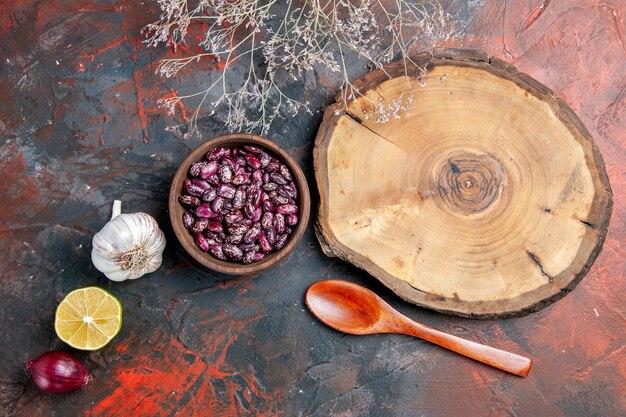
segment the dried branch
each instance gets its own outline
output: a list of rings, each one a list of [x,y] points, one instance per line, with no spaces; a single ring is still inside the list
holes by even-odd
[[[205,36],[197,43],[205,52],[185,57],[161,60],[156,72],[168,78],[177,77],[181,69],[204,59],[218,59],[224,68],[215,79],[210,79],[207,87],[194,93],[162,99],[158,102],[172,114],[181,101],[197,100],[198,105],[187,123],[169,128],[180,131],[186,136],[198,133],[197,122],[201,111],[206,105],[212,115],[219,107],[226,110],[225,126],[232,131],[258,131],[265,135],[276,119],[310,110],[308,103],[286,93],[288,83],[299,83],[309,71],[317,68],[335,73],[340,81],[341,96],[344,104],[363,96],[351,82],[346,59],[347,53],[354,54],[379,69],[397,57],[405,61],[405,68],[416,67],[410,58],[409,49],[417,34],[434,42],[446,38],[447,16],[436,0],[287,0],[199,0],[192,9],[188,0],[157,0],[162,12],[159,20],[144,27],[146,46],[156,47],[164,43],[174,48],[190,42],[188,31],[191,24],[202,23]],[[382,122],[398,115],[410,105],[412,98],[408,95],[386,105],[381,101],[371,103],[374,110],[368,116]],[[243,78],[236,80],[234,66],[243,67]]]

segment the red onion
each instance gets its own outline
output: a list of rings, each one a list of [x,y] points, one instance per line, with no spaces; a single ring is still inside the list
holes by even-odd
[[[68,353],[55,351],[51,351],[43,354],[36,359],[27,361],[26,365],[26,369],[32,374],[34,382],[42,391],[54,393],[67,392],[81,388],[87,384],[89,380],[89,374],[85,367],[72,355]]]

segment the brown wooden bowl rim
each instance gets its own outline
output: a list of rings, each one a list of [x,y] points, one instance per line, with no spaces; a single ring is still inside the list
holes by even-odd
[[[293,157],[278,145],[267,139],[256,135],[241,133],[235,133],[212,138],[199,145],[183,160],[172,180],[169,193],[169,209],[170,221],[176,237],[186,251],[197,261],[206,267],[219,272],[239,275],[252,274],[268,268],[278,262],[293,250],[301,239],[306,229],[310,214],[310,192],[304,173]],[[261,260],[248,265],[218,260],[208,253],[204,252],[197,247],[190,232],[184,226],[182,222],[183,206],[178,202],[178,198],[182,193],[182,185],[192,163],[202,160],[203,155],[211,149],[221,146],[232,146],[242,144],[258,145],[269,151],[276,156],[289,167],[294,176],[294,182],[298,188],[299,196],[299,221],[284,247],[278,251],[271,253]]]

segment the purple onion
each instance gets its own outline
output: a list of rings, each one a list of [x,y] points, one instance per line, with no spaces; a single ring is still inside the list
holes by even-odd
[[[26,364],[26,369],[33,377],[33,381],[42,391],[52,393],[57,393],[73,391],[84,387],[89,381],[89,375],[87,369],[72,355],[68,353],[55,351],[45,353],[33,360],[28,360]]]

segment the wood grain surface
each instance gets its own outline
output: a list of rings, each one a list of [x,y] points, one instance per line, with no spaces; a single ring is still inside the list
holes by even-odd
[[[611,192],[602,157],[591,136],[571,109],[545,86],[510,65],[505,67],[482,52],[442,48],[418,55],[409,65],[400,60],[355,82],[364,96],[346,105],[340,101],[327,109],[316,139],[314,166],[321,199],[317,223],[318,235],[327,252],[365,269],[404,299],[435,310],[470,317],[512,316],[532,312],[561,298],[580,281],[599,254],[606,235],[612,206]],[[394,103],[404,103],[399,114],[383,124],[370,115],[374,106],[392,107]]]

